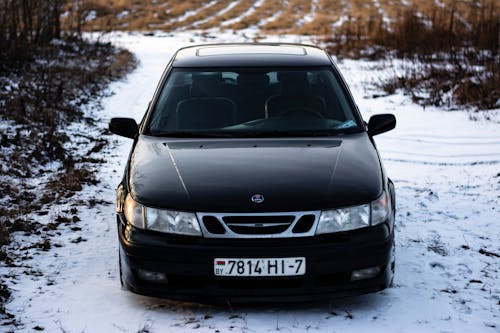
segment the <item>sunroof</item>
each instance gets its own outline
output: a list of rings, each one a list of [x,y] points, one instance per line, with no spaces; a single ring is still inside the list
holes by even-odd
[[[225,46],[210,46],[202,47],[197,50],[197,56],[206,56],[229,55],[261,54],[269,54],[292,55],[303,56],[307,54],[306,50],[302,47],[298,46],[283,46],[261,45],[254,45],[250,46],[242,45],[229,45]]]

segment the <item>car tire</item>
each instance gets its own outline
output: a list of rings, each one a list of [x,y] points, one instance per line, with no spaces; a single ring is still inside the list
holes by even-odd
[[[395,236],[395,229],[393,226],[393,232],[392,230],[393,236],[392,245],[393,247],[391,253],[391,263],[390,261],[391,269],[391,277],[388,288],[389,287],[393,287],[393,283],[395,274],[396,262],[396,257]],[[393,182],[390,178],[389,180],[388,178],[390,195],[392,207],[392,214],[393,214],[392,218],[395,224],[396,214],[396,198],[395,187]]]
[[[390,271],[389,271],[391,275],[390,280],[388,284],[388,288],[394,287],[393,286],[394,278],[395,274],[396,262],[396,253],[395,240],[395,234],[393,230],[392,243],[392,247],[390,265]]]
[[[123,290],[128,290],[126,283],[124,281],[124,277],[122,263],[121,248],[119,251],[118,261],[119,265],[119,276],[121,288]]]

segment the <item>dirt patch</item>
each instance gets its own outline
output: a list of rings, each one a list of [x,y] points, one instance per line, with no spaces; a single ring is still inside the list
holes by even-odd
[[[16,45],[16,52],[0,52],[0,106],[2,110],[0,117],[1,134],[0,139],[0,184],[2,191],[0,210],[0,265],[9,267],[23,262],[23,250],[49,251],[55,245],[51,238],[57,235],[56,229],[79,222],[76,210],[54,218],[48,215],[55,204],[69,202],[84,186],[97,184],[95,173],[95,163],[102,163],[102,159],[96,159],[92,156],[106,148],[108,141],[86,108],[91,102],[94,110],[99,108],[99,100],[110,93],[105,90],[109,82],[121,78],[135,67],[136,61],[132,54],[106,43],[86,41],[73,35],[55,39],[43,44]],[[7,276],[0,276],[0,320],[12,324],[14,319],[5,311],[4,306],[9,297]],[[13,240],[18,236],[28,236],[22,247]],[[44,215],[48,223],[37,222]],[[99,133],[95,139],[92,135],[83,136],[88,133]]]

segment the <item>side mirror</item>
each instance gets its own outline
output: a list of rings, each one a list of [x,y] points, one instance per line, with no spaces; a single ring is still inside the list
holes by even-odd
[[[391,130],[395,128],[396,124],[396,117],[392,114],[379,114],[373,116],[369,119],[368,128],[368,133],[371,137]]]
[[[139,129],[137,124],[134,119],[130,118],[112,118],[109,123],[109,130],[113,133],[125,137],[133,139],[138,135]]]

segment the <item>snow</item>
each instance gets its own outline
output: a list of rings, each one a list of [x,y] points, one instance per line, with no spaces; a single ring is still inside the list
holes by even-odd
[[[341,27],[345,22],[349,21],[350,17],[346,15],[342,15],[337,21],[332,24],[332,25],[334,28]]]
[[[96,19],[97,17],[97,12],[94,10],[90,10],[92,11],[89,11],[85,18],[85,21],[91,21]]]
[[[499,110],[491,114],[494,120],[469,120],[474,114],[465,110],[448,112],[433,108],[423,109],[401,94],[374,98],[377,94],[369,84],[389,71],[369,62],[345,60],[338,64],[349,85],[366,121],[376,113],[395,113],[398,123],[396,129],[375,138],[388,173],[395,182],[397,194],[397,267],[394,287],[378,293],[356,297],[337,299],[330,302],[264,305],[207,305],[172,301],[135,295],[121,290],[118,276],[116,222],[114,214],[114,189],[120,180],[132,142],[115,136],[112,145],[99,152],[106,161],[99,173],[100,185],[84,187],[79,197],[106,200],[92,207],[78,206],[81,232],[63,229],[56,242],[64,246],[45,252],[30,248],[25,254],[34,256],[23,264],[32,266],[36,274],[22,274],[7,281],[13,291],[13,299],[5,308],[17,316],[21,325],[12,329],[18,332],[32,332],[34,326],[43,327],[45,332],[137,332],[144,328],[149,332],[185,332],[195,328],[200,332],[310,332],[498,332],[500,327],[499,310],[500,295],[499,284],[500,270],[498,257],[488,253],[500,254],[500,139]],[[120,116],[141,119],[166,64],[179,47],[193,43],[244,40],[241,35],[230,32],[218,35],[216,40],[190,31],[173,35],[147,36],[131,33],[116,33],[109,36],[111,41],[134,52],[140,60],[140,67],[123,81],[112,84],[111,89],[114,95],[105,99],[99,121],[103,129],[111,117]],[[62,214],[67,207],[55,207],[46,219]],[[0,268],[0,274],[22,272],[23,268]],[[299,36],[279,36],[280,41],[295,41],[304,39]],[[265,41],[276,41],[278,37],[269,36]],[[85,241],[75,242],[80,236]],[[21,234],[16,240],[22,242]]]
[[[438,0],[435,0],[435,4],[439,7],[444,8],[445,6],[445,5],[442,1]]]
[[[126,10],[125,10],[121,12],[116,15],[116,17],[119,21],[120,20],[124,18],[130,14],[130,11]]]

